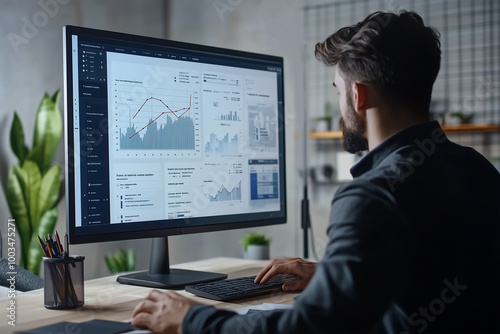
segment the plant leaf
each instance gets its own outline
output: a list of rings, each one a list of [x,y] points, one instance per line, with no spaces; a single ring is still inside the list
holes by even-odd
[[[21,254],[20,265],[25,267],[29,246],[29,242],[32,232],[29,217],[28,206],[24,194],[25,193],[24,188],[26,185],[26,179],[25,172],[18,166],[12,166],[9,172],[7,182],[7,190],[6,195],[9,208],[12,216],[15,220],[17,231],[21,241]]]
[[[14,118],[12,122],[10,133],[10,143],[12,150],[18,159],[18,163],[21,167],[29,151],[29,150],[25,143],[25,138],[22,124],[16,112],[14,112]]]
[[[38,167],[40,168],[41,161],[43,160],[43,148],[40,146],[36,147],[35,147],[30,150],[25,158],[25,160],[29,160],[37,164]]]
[[[40,266],[41,260],[43,253],[39,244],[37,237],[37,235],[42,236],[48,235],[52,235],[57,222],[58,214],[57,207],[47,211],[40,217],[38,227],[31,236],[29,251],[28,261],[26,269],[35,274],[39,275]]]
[[[42,179],[40,171],[37,164],[29,160],[25,160],[22,169],[25,173],[26,177],[26,185],[24,188],[24,196],[27,206],[30,219],[31,226],[31,230],[33,231],[37,230],[39,222],[40,214],[38,204],[41,182]]]
[[[131,271],[135,270],[135,254],[133,250],[126,251],[122,249],[112,255],[106,255],[105,260],[108,268],[111,273],[117,273],[122,272]]]
[[[109,270],[112,274],[120,272],[118,265],[114,256],[110,255],[106,255],[105,258],[106,263]]]
[[[127,253],[127,259],[126,264],[127,262],[126,271],[133,271],[135,270],[135,266],[136,260],[135,253],[131,248]]]
[[[125,271],[126,265],[126,253],[122,248],[120,251],[115,254],[115,259],[116,259],[119,271],[121,272]]]
[[[36,161],[39,166],[42,173],[44,173],[49,168],[54,157],[62,135],[62,119],[59,107],[59,103],[61,95],[61,91],[57,90],[55,94],[51,97],[46,93],[44,95],[38,109],[35,124],[35,129],[33,141],[33,149],[37,148],[41,148],[41,154],[36,156],[37,160]]]
[[[56,206],[59,200],[59,195],[61,179],[60,178],[61,169],[59,165],[54,165],[46,172],[42,179],[39,194],[39,201],[38,206],[41,214],[50,209]]]

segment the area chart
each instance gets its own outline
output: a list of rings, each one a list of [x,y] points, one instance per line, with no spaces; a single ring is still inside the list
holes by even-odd
[[[209,198],[211,202],[230,201],[237,200],[241,200],[241,181],[240,181],[238,186],[233,188],[230,192],[223,186],[221,186],[221,189],[213,196],[207,195]]]
[[[195,126],[192,118],[187,115],[191,108],[191,96],[189,96],[189,104],[185,107],[175,109],[170,107],[161,99],[152,96],[146,99],[130,120],[129,125],[124,132],[121,128],[120,131],[120,149],[159,149],[182,150],[190,150],[195,149]],[[157,104],[155,108],[162,107],[164,111],[157,112],[157,115],[147,118],[146,121],[137,119],[143,114],[143,110],[153,103]],[[135,125],[140,123],[142,126]]]

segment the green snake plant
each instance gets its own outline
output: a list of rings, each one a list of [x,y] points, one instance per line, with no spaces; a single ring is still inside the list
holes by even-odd
[[[35,274],[39,274],[42,257],[42,251],[37,236],[43,237],[53,233],[58,217],[57,205],[63,196],[61,174],[61,166],[53,163],[54,157],[62,135],[62,119],[59,107],[61,92],[59,89],[52,97],[45,93],[38,108],[36,116],[32,148],[27,148],[22,123],[15,111],[10,131],[10,145],[18,160],[18,165],[14,165],[10,168],[7,181],[7,200],[10,211],[15,223],[21,246],[21,255],[18,260],[20,266]]]

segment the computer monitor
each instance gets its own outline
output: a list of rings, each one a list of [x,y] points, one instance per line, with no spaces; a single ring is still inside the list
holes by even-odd
[[[279,224],[286,223],[283,59],[280,57],[66,25],[63,30],[64,70],[67,233],[71,244],[91,243],[140,238],[153,238],[149,271],[119,276],[118,282],[164,288],[179,288],[189,284],[225,278],[223,274],[169,269],[167,236]]]

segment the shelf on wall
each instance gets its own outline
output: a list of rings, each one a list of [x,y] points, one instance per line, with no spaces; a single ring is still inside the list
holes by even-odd
[[[452,133],[457,134],[462,133],[485,132],[495,132],[500,131],[500,125],[482,124],[462,124],[458,125],[442,125],[443,130],[447,133]],[[342,131],[330,131],[318,132],[314,131],[310,133],[310,138],[315,139],[342,139]]]
[[[310,138],[315,139],[341,139],[342,137],[342,132],[340,131],[324,131],[320,132],[316,131],[312,131],[314,132],[310,132]]]
[[[461,133],[482,132],[493,132],[500,131],[500,125],[484,124],[461,124],[459,125],[446,125],[442,126],[443,130],[447,133]]]

